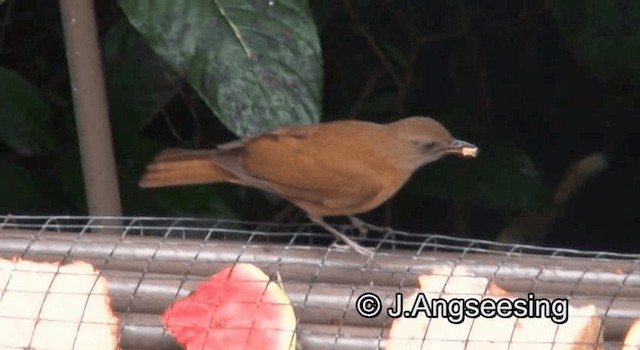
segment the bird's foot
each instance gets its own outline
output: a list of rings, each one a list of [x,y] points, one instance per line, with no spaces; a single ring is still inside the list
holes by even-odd
[[[343,244],[336,242],[333,243],[329,246],[337,250],[341,250],[345,251],[351,249],[347,244]]]
[[[371,250],[362,246],[358,245],[358,248],[353,248],[346,244],[342,244],[335,242],[330,247],[343,251],[351,249],[364,256],[368,256],[367,260],[364,265],[369,268],[375,268],[380,269],[381,267],[377,262],[375,258],[375,253]]]
[[[324,228],[346,244],[346,245],[359,254],[368,257],[366,264],[367,266],[372,267],[380,268],[380,267],[375,260],[375,252],[368,248],[362,246],[350,238],[329,225],[325,221],[320,218],[315,218],[311,217],[310,219]]]
[[[368,231],[389,232],[393,232],[393,234],[404,235],[408,235],[403,232],[395,232],[389,227],[379,226],[368,223],[354,216],[347,216],[351,222],[351,226],[357,229],[360,233],[359,238],[365,238]]]

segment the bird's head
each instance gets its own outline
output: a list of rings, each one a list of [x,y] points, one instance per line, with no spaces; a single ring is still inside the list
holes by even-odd
[[[451,154],[466,157],[475,157],[478,152],[478,147],[470,143],[453,138],[447,129],[434,119],[428,117],[414,116],[391,123],[389,126],[393,129],[396,136],[405,146],[410,148],[411,152],[406,153],[411,160],[407,159],[417,167],[435,161],[447,155]]]

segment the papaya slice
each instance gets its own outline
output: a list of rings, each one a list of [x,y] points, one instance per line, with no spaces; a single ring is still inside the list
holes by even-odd
[[[187,349],[256,349],[296,349],[296,321],[293,309],[289,299],[279,284],[272,280],[254,264],[240,263],[225,268],[199,284],[194,291],[184,298],[176,301],[166,309],[161,318],[167,330]]]
[[[446,317],[426,317],[423,313],[416,317],[402,317],[393,320],[385,350],[438,350],[442,349],[453,350],[537,350],[541,349],[570,350],[603,349],[602,332],[602,320],[597,314],[595,305],[586,305],[579,307],[569,305],[567,313],[569,317],[565,323],[557,324],[545,317],[488,317],[466,318],[460,323],[453,323]],[[515,299],[512,294],[498,285],[495,281],[487,277],[475,276],[467,269],[462,266],[455,267],[441,266],[430,273],[417,277],[421,288],[404,301],[403,310],[411,310],[420,294],[430,300],[441,298],[446,300],[459,299]]]

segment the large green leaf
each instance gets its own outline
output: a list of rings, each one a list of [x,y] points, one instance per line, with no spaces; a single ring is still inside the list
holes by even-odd
[[[107,85],[114,136],[122,202],[125,212],[134,214],[153,212],[175,216],[186,215],[209,215],[217,217],[237,218],[235,211],[226,204],[226,199],[220,195],[220,189],[214,186],[196,186],[179,188],[144,190],[139,188],[138,183],[144,165],[150,161],[160,147],[154,141],[141,136],[140,131],[177,93],[183,82],[165,62],[153,50],[141,34],[132,27],[128,21],[124,20],[115,24],[109,29],[102,42],[103,53],[107,75]],[[84,200],[79,165],[79,156],[74,148],[63,161],[71,171],[63,170],[66,189],[80,207],[84,207]],[[67,147],[78,147],[67,143]]]
[[[39,90],[32,84],[16,72],[0,67],[0,142],[4,142],[20,155],[27,156],[43,153],[50,151],[54,144],[53,130],[49,121],[49,107]]]
[[[107,84],[111,114],[115,127],[124,127],[125,131],[135,134],[175,96],[182,84],[182,80],[168,66],[151,48],[142,36],[131,26],[129,22],[123,19],[111,27],[102,41],[102,47],[107,76]]]
[[[170,67],[154,52],[142,35],[133,28],[128,21],[124,19],[111,26],[102,41],[102,46],[107,78],[107,86],[112,124],[114,132],[114,143],[118,168],[121,197],[125,211],[145,207],[145,198],[141,194],[138,185],[140,170],[152,157],[158,146],[140,136],[140,131],[176,94],[183,83]],[[70,184],[82,179],[74,176],[73,172],[67,172],[66,177]],[[80,194],[76,190],[74,195]]]
[[[640,0],[557,0],[549,2],[554,16],[562,33],[573,47],[578,58],[589,66],[597,76],[607,81],[613,78],[620,72],[631,72],[635,74],[635,80],[637,84],[640,72]]]
[[[228,128],[238,135],[248,135],[280,125],[319,122],[321,111],[322,74],[320,46],[317,32],[306,2],[298,0],[194,0],[186,1],[120,0],[120,4],[131,22],[147,39],[155,50],[178,72],[185,75],[187,80]]]

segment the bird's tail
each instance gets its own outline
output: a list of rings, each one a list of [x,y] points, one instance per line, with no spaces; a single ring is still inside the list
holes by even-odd
[[[140,187],[147,188],[186,185],[204,184],[229,181],[233,181],[237,177],[218,166],[213,159],[213,150],[168,149],[159,153],[147,167],[145,172],[139,182]]]

